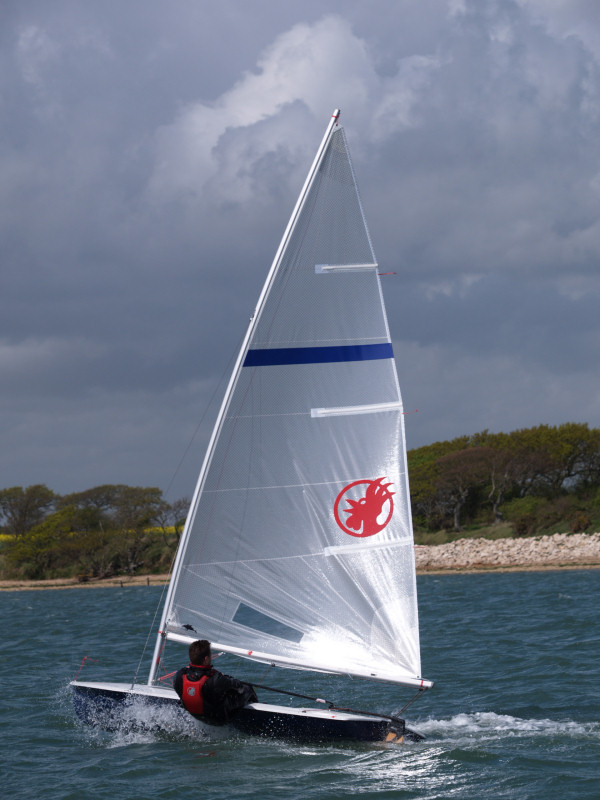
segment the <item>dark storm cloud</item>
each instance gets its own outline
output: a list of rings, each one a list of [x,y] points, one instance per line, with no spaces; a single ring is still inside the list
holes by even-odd
[[[411,447],[487,428],[496,430],[576,420],[599,424],[597,265],[600,252],[600,104],[598,11],[586,3],[443,0],[352,2],[312,0],[299,7],[272,1],[205,3],[27,2],[4,3],[0,28],[0,348],[2,457],[0,486],[44,482],[61,492],[82,489],[105,481],[166,486],[246,325],[303,178],[333,107],[341,107],[377,255],[383,268],[398,272],[383,283],[405,402],[420,411],[406,420]],[[207,432],[205,423],[178,489],[190,493]]]

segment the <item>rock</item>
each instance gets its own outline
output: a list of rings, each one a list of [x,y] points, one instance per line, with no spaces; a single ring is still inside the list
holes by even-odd
[[[592,534],[572,534],[558,533],[551,535],[521,539],[458,539],[447,544],[428,546],[421,545],[415,546],[415,558],[418,571],[447,571],[475,569],[540,568],[563,566],[600,566],[600,532]]]

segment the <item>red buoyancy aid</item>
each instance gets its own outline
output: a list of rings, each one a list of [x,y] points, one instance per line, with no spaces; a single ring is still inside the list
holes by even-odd
[[[203,687],[210,676],[214,674],[214,670],[210,669],[195,680],[190,680],[186,671],[182,676],[183,688],[181,699],[184,706],[188,712],[196,716],[202,716],[204,712]],[[190,665],[190,668],[197,669],[194,665]]]

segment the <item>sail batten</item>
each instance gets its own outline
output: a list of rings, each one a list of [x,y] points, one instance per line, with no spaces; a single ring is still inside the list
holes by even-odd
[[[380,403],[368,405],[354,406],[345,406],[334,408],[325,408],[311,409],[311,416],[317,418],[333,416],[342,416],[360,414],[380,413],[391,411],[402,411],[402,405],[398,400],[390,403]]]
[[[315,270],[317,274],[321,274],[337,272],[354,271],[375,270],[380,266],[376,263],[367,263],[365,264],[319,264],[315,265]]]
[[[343,129],[331,124],[323,140],[267,278],[232,376],[188,516],[161,625],[170,640],[185,642],[207,637],[217,649],[283,666],[365,677],[416,686],[421,682],[415,571],[406,462],[402,404],[374,250],[369,236]]]

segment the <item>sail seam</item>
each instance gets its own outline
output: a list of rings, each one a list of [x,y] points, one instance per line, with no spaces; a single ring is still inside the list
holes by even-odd
[[[360,551],[361,553],[365,550],[381,549],[390,547],[407,546],[413,547],[413,543],[412,538],[408,536],[401,540],[377,542],[365,543],[364,542],[359,545],[354,544],[346,545],[335,545],[324,547],[322,552],[326,555],[333,555]]]
[[[212,568],[231,564],[235,564],[239,566],[247,566],[254,563],[259,563],[278,562],[295,559],[312,559],[317,558],[323,554],[328,555],[332,555],[338,552],[342,552],[354,548],[356,552],[368,549],[379,549],[387,547],[400,546],[412,546],[412,541],[407,537],[406,539],[378,544],[365,544],[330,546],[314,552],[315,553],[304,553],[288,555],[274,556],[268,556],[238,560],[210,561],[186,564],[185,569],[196,577],[204,578],[203,571],[208,567]],[[244,599],[237,596],[236,599]]]
[[[257,414],[235,415],[230,415],[226,418],[229,420],[240,419],[271,418],[285,417],[300,416],[308,416],[308,411],[300,411],[298,412],[275,413],[265,414]]]
[[[284,344],[292,344],[297,348],[299,340],[295,339],[264,340],[256,339],[253,344],[253,349],[257,349],[257,346],[271,347]],[[365,336],[361,337],[363,343],[374,341],[381,344],[390,344],[390,336],[386,333],[375,336]],[[355,341],[357,337],[329,338],[323,339],[315,339],[303,340],[306,342],[318,343],[319,342],[328,342],[330,343]],[[319,347],[324,345],[315,344],[311,346]]]
[[[350,479],[342,479],[339,481],[327,481],[308,483],[277,485],[245,486],[213,489],[209,488],[205,489],[205,493],[223,493],[239,491],[254,491],[286,489],[303,488],[323,486],[338,486],[350,482]],[[405,473],[397,473],[400,477]]]

